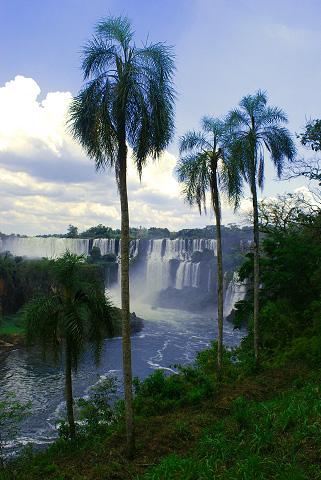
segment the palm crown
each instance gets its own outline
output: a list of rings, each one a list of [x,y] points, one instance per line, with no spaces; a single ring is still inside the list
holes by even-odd
[[[133,36],[129,20],[122,17],[112,17],[99,23],[96,28],[96,35],[84,46],[82,69],[86,84],[79,94],[73,101],[70,111],[70,121],[71,131],[85,149],[88,155],[95,160],[98,169],[107,165],[116,166],[116,176],[119,170],[118,147],[120,141],[127,141],[132,148],[138,171],[140,175],[148,154],[157,157],[170,141],[174,128],[174,119],[173,100],[175,95],[172,82],[174,67],[173,55],[170,48],[162,43],[148,44],[139,48],[132,42]]]
[[[83,257],[66,252],[61,258],[52,261],[53,282],[51,292],[45,296],[39,296],[29,303],[24,310],[24,316],[26,320],[28,337],[32,341],[36,340],[42,344],[44,353],[50,349],[55,355],[63,348],[64,342],[68,341],[71,352],[71,356],[74,367],[76,367],[79,357],[87,342],[93,345],[96,359],[99,359],[102,343],[106,335],[112,333],[113,308],[101,289],[96,282],[84,281],[82,269]]]
[[[237,202],[240,191],[240,185],[239,176],[235,176],[225,149],[226,139],[226,127],[222,120],[212,117],[205,116],[202,120],[202,130],[197,132],[195,131],[188,131],[180,140],[180,154],[182,155],[177,166],[177,173],[179,181],[183,183],[183,194],[189,204],[192,205],[196,204],[201,214],[202,208],[206,211],[206,194],[209,189],[213,196],[212,185],[212,177],[214,173],[217,177],[221,190],[226,193],[229,198]]]
[[[267,105],[267,94],[259,90],[256,94],[243,97],[237,109],[233,110],[228,114],[227,121],[227,125],[230,130],[230,138],[229,140],[231,157],[238,167],[245,181],[252,185],[253,181],[257,182],[262,189],[264,185],[264,174],[265,152],[268,151],[280,178],[282,171],[285,159],[293,160],[296,152],[295,145],[289,132],[283,125],[287,123],[287,117],[283,110],[277,107],[272,107]]]

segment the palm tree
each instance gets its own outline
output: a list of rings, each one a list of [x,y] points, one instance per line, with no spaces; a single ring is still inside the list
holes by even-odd
[[[240,192],[239,176],[233,177],[234,170],[230,168],[225,152],[224,142],[226,129],[224,124],[221,120],[211,117],[203,117],[202,122],[202,131],[198,132],[192,131],[187,132],[180,140],[180,159],[177,167],[178,179],[184,184],[183,193],[187,201],[191,205],[197,204],[201,215],[202,207],[206,212],[206,193],[209,191],[216,222],[217,256],[217,315],[218,319],[217,358],[217,364],[218,376],[221,377],[222,365],[223,341],[223,307],[224,303],[223,296],[223,264],[222,253],[221,220],[220,188],[237,204]]]
[[[264,183],[264,167],[266,154],[268,154],[276,168],[278,177],[280,177],[286,159],[292,162],[296,153],[296,149],[290,133],[284,126],[287,122],[287,117],[284,111],[277,107],[272,107],[267,105],[268,98],[266,92],[258,91],[257,93],[243,97],[239,104],[239,108],[231,111],[227,117],[227,124],[230,129],[230,152],[234,163],[237,167],[239,174],[249,186],[251,191],[253,207],[253,217],[254,239],[253,251],[254,255],[254,310],[253,314],[254,348],[255,362],[259,362],[259,327],[258,323],[259,307],[259,286],[260,282],[259,267],[259,236],[257,186],[263,189]]]
[[[114,310],[100,285],[95,281],[84,281],[83,257],[66,252],[63,256],[51,262],[53,281],[50,293],[38,297],[29,302],[24,308],[23,315],[26,322],[27,337],[30,342],[37,342],[42,345],[44,356],[50,351],[57,357],[58,352],[64,351],[65,361],[65,394],[70,437],[75,438],[75,425],[73,405],[72,368],[76,369],[81,355],[88,343],[94,347],[94,354],[97,362],[99,361],[103,339],[113,331],[112,320]]]
[[[126,17],[112,17],[98,23],[95,36],[84,46],[82,67],[85,85],[70,106],[70,125],[72,133],[95,163],[97,171],[109,166],[114,168],[120,196],[121,214],[121,289],[123,361],[127,440],[128,455],[132,456],[134,449],[134,436],[130,329],[129,268],[129,223],[127,185],[127,163],[128,145],[132,148],[134,161],[140,178],[148,157],[158,158],[172,138],[174,127],[174,92],[172,80],[174,69],[174,63],[171,48],[162,43],[146,44],[140,48],[135,45],[130,22]]]

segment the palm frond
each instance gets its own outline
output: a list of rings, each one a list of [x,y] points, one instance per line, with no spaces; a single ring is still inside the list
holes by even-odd
[[[22,317],[26,325],[27,339],[28,344],[37,343],[41,345],[44,358],[49,351],[56,356],[59,350],[62,337],[61,321],[62,305],[59,296],[54,293],[47,296],[40,296],[35,298],[26,304],[22,311]]]
[[[211,134],[215,137],[216,137],[220,140],[221,140],[225,131],[225,123],[220,119],[210,116],[204,116],[201,121],[204,132]]]
[[[113,97],[113,86],[107,82],[104,82],[104,78],[100,76],[96,79],[88,83],[84,88],[72,102],[69,111],[68,126],[71,133],[84,149],[88,156],[95,160],[96,169],[98,170],[108,165],[112,166],[116,163],[118,147],[116,131],[112,117]]]
[[[230,130],[230,134],[234,135],[234,136],[238,133],[239,133],[237,129],[239,129],[243,127],[244,129],[249,128],[250,128],[250,119],[247,114],[247,112],[245,112],[240,109],[235,109],[231,111],[230,111],[226,118],[225,124],[227,129]]]
[[[83,76],[85,80],[92,76],[99,76],[109,71],[110,75],[114,72],[115,64],[115,60],[117,53],[116,49],[114,45],[106,45],[102,38],[95,36],[87,42],[83,48],[82,57],[83,55],[82,66]]]
[[[261,115],[257,117],[257,124],[260,128],[264,128],[265,126],[274,125],[282,123],[287,123],[288,121],[286,113],[280,108],[279,107],[275,107],[267,106],[261,113]]]
[[[122,47],[125,51],[127,49],[132,39],[134,34],[132,30],[130,21],[127,17],[123,16],[119,16],[117,17],[109,17],[100,21],[96,26],[96,30],[97,34],[109,42],[118,42]]]
[[[271,125],[262,132],[262,136],[271,156],[271,158],[277,170],[278,177],[280,177],[282,173],[285,160],[287,158],[290,162],[294,160],[296,153],[296,148],[293,140],[291,136],[286,128],[275,125]]]
[[[287,123],[287,117],[283,110],[277,107],[267,105],[267,92],[259,91],[252,95],[246,95],[241,101],[238,108],[230,112],[227,117],[228,143],[229,155],[234,158],[234,163],[238,165],[239,170],[244,179],[247,183],[252,184],[254,179],[258,183],[259,187],[263,188],[264,180],[264,160],[266,149],[270,155],[273,162],[277,169],[278,176],[281,176],[283,165],[286,158],[290,161],[294,159],[296,152],[295,146],[290,133],[282,124]]]
[[[182,157],[177,164],[176,171],[179,182],[183,184],[182,192],[183,196],[190,206],[197,205],[201,214],[202,208],[206,213],[206,193],[209,187],[209,168],[207,155],[203,153],[196,154]]]
[[[119,180],[118,150],[120,143],[128,142],[133,151],[133,156],[140,176],[148,157],[157,158],[172,139],[174,131],[174,103],[176,95],[173,84],[173,76],[175,68],[172,48],[162,43],[149,44],[139,48],[132,42],[133,34],[129,20],[125,17],[111,17],[98,23],[95,36],[84,46],[82,68],[85,79],[91,79],[74,99],[70,108],[68,125],[72,134],[82,146],[89,157],[95,161],[96,170],[111,166],[115,167],[116,179]]]
[[[204,151],[208,150],[212,148],[211,144],[207,141],[203,133],[194,131],[189,131],[179,139],[179,148],[180,154],[191,151],[196,150]]]

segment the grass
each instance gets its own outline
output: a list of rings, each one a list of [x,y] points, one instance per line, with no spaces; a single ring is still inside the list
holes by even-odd
[[[13,467],[14,474],[5,479],[34,480],[104,480],[128,479],[143,480],[203,480],[212,479],[237,480],[261,480],[265,479],[288,480],[321,480],[321,397],[320,370],[308,368],[297,364],[271,368],[256,374],[249,374],[237,380],[231,378],[222,385],[204,393],[203,398],[199,394],[186,397],[184,392],[175,404],[165,401],[167,396],[172,396],[177,391],[180,380],[164,380],[158,372],[146,385],[139,386],[149,408],[142,406],[142,399],[138,398],[136,409],[138,415],[136,419],[137,453],[133,461],[127,462],[124,449],[125,434],[122,422],[116,424],[107,434],[80,438],[75,442],[60,440],[41,453],[35,454],[29,451]],[[191,372],[183,373],[182,378],[187,377],[190,390],[202,391],[203,380],[194,373],[195,381],[191,381]],[[156,404],[161,405],[161,413],[156,411],[153,405],[153,397]]]
[[[23,323],[20,316],[18,314],[14,315],[7,315],[0,319],[0,337],[4,337],[20,335],[24,335],[25,331]]]
[[[227,414],[203,430],[202,435],[192,451],[185,455],[169,454],[160,463],[138,478],[146,480],[170,480],[179,479],[186,480],[209,479],[235,480],[233,479],[256,480],[274,479],[285,480],[321,479],[321,388],[319,379],[313,379],[303,386],[295,386],[271,399],[263,401],[250,401],[244,396],[236,397],[229,405]]]

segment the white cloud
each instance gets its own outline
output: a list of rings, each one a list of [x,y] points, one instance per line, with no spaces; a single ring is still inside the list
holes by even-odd
[[[82,229],[101,222],[118,228],[120,222],[119,200],[113,171],[95,175],[93,162],[87,159],[84,153],[67,132],[66,125],[66,117],[72,96],[70,92],[50,92],[40,101],[41,89],[35,80],[18,75],[15,79],[6,83],[0,90],[0,186],[2,193],[0,200],[0,230],[8,233],[13,232],[30,234],[65,231],[70,222]],[[173,176],[176,160],[175,155],[165,152],[158,161],[148,160],[140,183],[133,161],[129,160],[128,178],[131,224],[147,226],[158,225],[175,229],[208,223],[210,219],[200,218],[196,210],[190,210],[180,196],[180,187]]]
[[[66,113],[72,97],[71,92],[50,92],[43,101],[37,101],[41,91],[39,86],[32,78],[28,78],[18,75],[15,79],[6,83],[4,87],[0,88],[0,151],[13,153],[24,158],[35,157],[47,150],[57,157],[61,156],[63,149],[68,149],[72,152],[75,146],[66,132],[65,123]]]
[[[116,227],[120,226],[120,212],[119,199],[113,171],[95,174],[93,162],[87,159],[84,153],[67,132],[66,127],[66,116],[72,96],[70,92],[52,92],[47,94],[43,100],[38,99],[42,90],[33,79],[18,76],[13,80],[6,83],[0,90],[0,231],[30,234],[64,232],[69,224],[76,224],[81,230],[100,223]],[[157,162],[150,159],[144,168],[141,183],[132,160],[129,161],[128,178],[130,221],[132,226],[165,226],[173,230],[206,225],[213,222],[213,215],[199,216],[198,210],[185,204],[181,196],[181,188],[173,174],[177,158],[169,152],[165,152]],[[222,199],[223,219],[225,223],[238,221],[233,211]],[[241,213],[249,208],[251,203],[248,199],[243,199]]]

